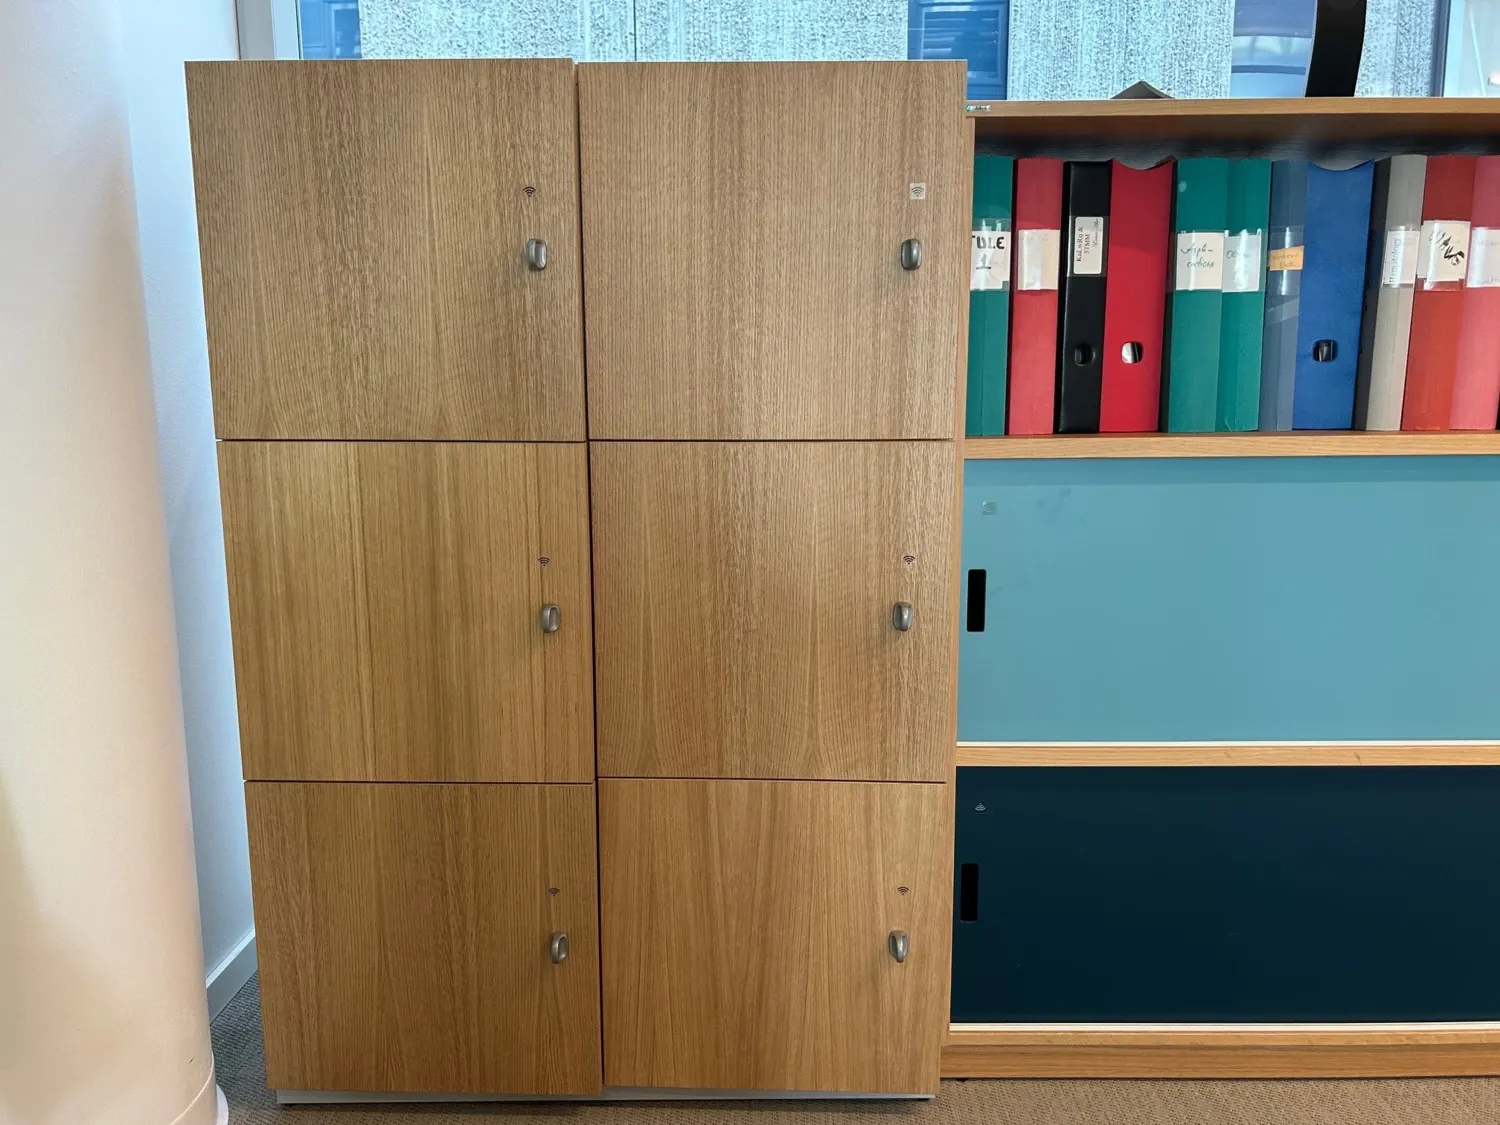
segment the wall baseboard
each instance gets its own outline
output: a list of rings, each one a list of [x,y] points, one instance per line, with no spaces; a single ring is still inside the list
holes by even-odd
[[[1136,1027],[1084,1028],[954,1024],[942,1052],[941,1074],[945,1078],[1268,1078],[1435,1077],[1500,1075],[1500,1024],[1319,1025],[1314,1027]]]
[[[219,963],[207,973],[206,984],[210,1020],[215,1018],[257,970],[255,934],[253,926]]]

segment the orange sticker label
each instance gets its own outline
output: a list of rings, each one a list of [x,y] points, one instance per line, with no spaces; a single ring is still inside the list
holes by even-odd
[[[1304,246],[1278,248],[1270,250],[1268,254],[1267,267],[1269,271],[1286,271],[1295,270],[1299,271],[1303,269]]]

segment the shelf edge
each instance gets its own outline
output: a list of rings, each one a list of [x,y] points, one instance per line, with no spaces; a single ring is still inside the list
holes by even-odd
[[[1436,1025],[1302,1029],[1292,1026],[1282,1029],[1189,1028],[1151,1029],[1124,1026],[1107,1030],[1007,1028],[952,1025],[940,1059],[943,1078],[989,1077],[1108,1078],[1261,1078],[1469,1076],[1500,1074],[1500,1030]]]
[[[1401,742],[1370,741],[1366,742],[1248,743],[1241,742],[1201,743],[960,742],[957,747],[958,767],[1112,767],[1397,766],[1500,766],[1500,742],[1472,741],[1423,741]]]
[[[1288,433],[1154,434],[966,437],[963,442],[964,460],[1279,457],[1416,456],[1471,456],[1500,455],[1500,432],[1308,432]]]

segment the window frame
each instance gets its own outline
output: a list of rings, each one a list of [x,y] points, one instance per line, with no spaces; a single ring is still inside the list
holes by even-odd
[[[301,57],[297,0],[235,0],[240,58],[246,60],[297,59]]]

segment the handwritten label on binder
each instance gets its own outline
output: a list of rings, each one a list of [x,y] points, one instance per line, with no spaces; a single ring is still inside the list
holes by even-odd
[[[1278,248],[1270,251],[1268,255],[1268,269],[1275,272],[1299,271],[1303,268],[1304,256],[1304,246],[1295,246]]]
[[[1424,289],[1443,283],[1462,282],[1466,276],[1470,233],[1470,222],[1455,220],[1429,220],[1422,224],[1416,276],[1424,281]]]
[[[1017,231],[1016,260],[1016,289],[1021,290],[1057,290],[1059,282],[1060,242],[1060,231],[1055,229],[1029,229]]]
[[[1077,216],[1073,218],[1073,242],[1070,275],[1096,276],[1104,274],[1104,241],[1105,221],[1103,217]]]
[[[971,268],[970,291],[1002,291],[1009,288],[1011,279],[1011,233],[1005,229],[998,229],[1004,221],[996,221],[992,224],[987,222],[984,228],[973,230],[971,236]]]
[[[1476,227],[1471,230],[1468,270],[1466,284],[1470,288],[1500,287],[1500,229]]]
[[[1223,231],[1178,232],[1176,249],[1175,287],[1178,291],[1219,290],[1223,289],[1225,236]]]
[[[1411,228],[1399,228],[1386,231],[1381,271],[1380,286],[1387,288],[1399,288],[1413,286],[1416,278],[1420,237],[1419,230]]]
[[[1246,231],[1233,232],[1227,236],[1224,243],[1224,292],[1260,292],[1262,278],[1261,263],[1262,231]]]

